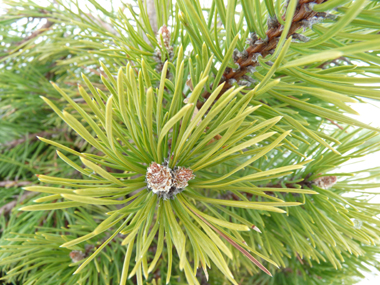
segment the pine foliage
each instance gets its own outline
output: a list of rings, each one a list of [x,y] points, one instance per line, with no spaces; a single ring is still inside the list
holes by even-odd
[[[380,168],[360,169],[351,173],[341,172],[347,161],[368,157],[380,150],[379,129],[362,122],[351,104],[380,99],[379,83],[380,5],[377,1],[317,0],[211,0],[209,5],[197,0],[162,0],[113,3],[104,8],[103,2],[66,0],[48,1],[47,5],[29,1],[5,1],[7,11],[0,17],[0,179],[0,264],[1,280],[14,284],[336,284],[356,284],[370,268],[378,268],[380,233],[379,206],[371,202],[379,185]]]

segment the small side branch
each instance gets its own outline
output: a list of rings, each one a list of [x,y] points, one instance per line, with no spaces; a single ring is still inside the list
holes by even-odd
[[[54,130],[47,131],[43,131],[36,133],[30,134],[22,138],[11,141],[3,144],[4,146],[9,148],[13,148],[27,141],[35,141],[37,140],[37,136],[40,137],[50,137],[58,132],[63,131],[58,129],[52,129]]]
[[[29,36],[25,38],[21,41],[16,44],[16,45],[20,45],[34,38],[35,38],[42,33],[47,30],[51,28],[54,24],[55,23],[47,19],[47,22],[39,29],[35,31]]]
[[[12,187],[17,186],[17,187],[24,186],[31,184],[33,182],[27,181],[12,181],[6,180],[8,181],[0,181],[0,187],[8,188]]]
[[[233,86],[231,82],[238,82],[257,65],[259,64],[257,59],[259,55],[264,58],[273,52],[277,46],[279,39],[283,32],[282,27],[276,20],[275,22],[270,24],[269,28],[266,32],[266,39],[259,39],[256,34],[252,34],[250,40],[250,46],[242,52],[242,57],[236,58],[235,62],[239,67],[236,69],[226,68],[221,81],[214,84],[220,85],[225,81],[225,85],[216,99],[217,100],[221,97],[223,93]],[[295,35],[297,30],[308,25],[310,19],[316,16],[318,12],[311,11],[308,7],[309,3],[321,4],[324,0],[300,0],[296,9],[290,29],[287,35],[287,38],[293,35]],[[203,92],[202,97],[206,100],[212,95],[208,92]],[[197,103],[198,110],[205,104],[200,99]],[[281,17],[285,20],[286,13]]]
[[[344,128],[334,121],[328,118],[326,118],[327,120],[331,122],[331,123],[339,128],[339,129],[344,130]],[[344,132],[349,133],[347,131]]]
[[[16,199],[8,203],[1,207],[0,208],[0,215],[6,215],[12,211],[12,210],[17,204],[22,202],[39,194],[38,192],[25,192],[24,194],[20,196]],[[30,184],[31,182],[27,183]],[[4,181],[7,182],[9,181]]]
[[[54,22],[53,22],[48,19],[47,20],[47,21],[41,28],[36,30],[30,35],[20,41],[13,44],[12,46],[16,46],[17,47],[15,51],[12,52],[16,52],[22,49],[23,48],[23,44],[32,39],[35,38],[45,31],[51,28],[54,24]],[[1,57],[0,58],[1,59],[2,59],[10,55],[11,53],[7,54],[9,55],[5,55]]]

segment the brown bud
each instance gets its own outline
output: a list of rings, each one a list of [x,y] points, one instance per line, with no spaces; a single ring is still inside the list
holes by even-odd
[[[252,229],[260,233],[263,233],[261,231],[257,226],[253,225],[252,224]]]
[[[85,254],[82,251],[76,250],[72,251],[71,251],[69,255],[70,255],[70,259],[71,258],[73,263],[79,262],[80,261],[84,259],[85,258]]]
[[[161,165],[154,162],[148,167],[146,177],[147,186],[153,193],[157,194],[159,198],[165,199],[173,199],[177,194],[182,192],[187,185],[188,187],[188,181],[195,177],[192,170],[188,168],[182,167],[176,167],[172,169],[168,167],[168,161],[166,161]]]
[[[163,25],[159,30],[157,34],[157,40],[162,48],[163,44],[167,48],[169,47],[170,39],[170,32],[166,26],[167,25]],[[163,43],[161,41],[161,36],[159,35],[162,35]]]
[[[170,169],[166,166],[158,164],[154,161],[147,170],[146,179],[149,189],[151,189],[154,193],[165,192],[169,192],[169,191],[172,186],[172,175]]]
[[[160,45],[161,48],[165,47],[169,54],[169,58],[173,56],[173,48],[174,47],[170,46],[170,36],[171,38],[170,32],[166,25],[163,25],[159,30],[156,37],[159,45]],[[161,38],[161,34],[162,36],[162,41]]]
[[[329,188],[337,182],[337,177],[335,176],[322,176],[320,177],[319,177],[314,180],[313,179],[313,183],[319,187],[326,189]]]
[[[180,188],[181,189],[185,188],[188,184],[188,181],[195,178],[193,177],[195,177],[192,170],[188,168],[182,167],[178,167],[174,172],[174,179],[173,183],[176,188]]]

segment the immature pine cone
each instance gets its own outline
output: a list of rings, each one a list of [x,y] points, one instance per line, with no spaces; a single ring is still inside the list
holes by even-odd
[[[172,176],[170,168],[166,166],[158,164],[154,161],[147,170],[146,179],[148,186],[153,192],[153,193],[168,192],[172,186]]]
[[[321,176],[323,177],[319,177],[314,180],[313,179],[314,184],[318,186],[319,187],[326,189],[329,188],[337,182],[337,177],[335,176]]]
[[[177,188],[181,188],[181,189],[185,188],[188,184],[188,181],[194,178],[195,177],[192,170],[184,167],[178,167],[174,172],[174,186]]]
[[[161,165],[153,161],[147,170],[146,179],[147,185],[150,190],[164,200],[169,199],[173,199],[178,193],[182,192],[187,185],[188,185],[188,181],[194,178],[193,172],[191,169],[183,167],[176,167],[172,169],[167,166],[167,160]]]

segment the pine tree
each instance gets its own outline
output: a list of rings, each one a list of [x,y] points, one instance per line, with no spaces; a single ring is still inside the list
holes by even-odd
[[[372,83],[379,83],[380,67],[380,2],[364,0],[227,0],[213,0],[208,3],[196,0],[162,0],[104,4],[96,1],[55,0],[43,5],[31,0],[4,1],[6,10],[0,19],[0,179],[0,262],[1,282],[12,284],[326,284],[356,284],[370,267],[379,269],[380,208],[371,201],[379,185],[380,168],[372,168],[343,174],[341,167],[349,160],[370,156],[380,149],[379,130],[356,119],[352,103],[363,103],[380,98],[380,92]]]

